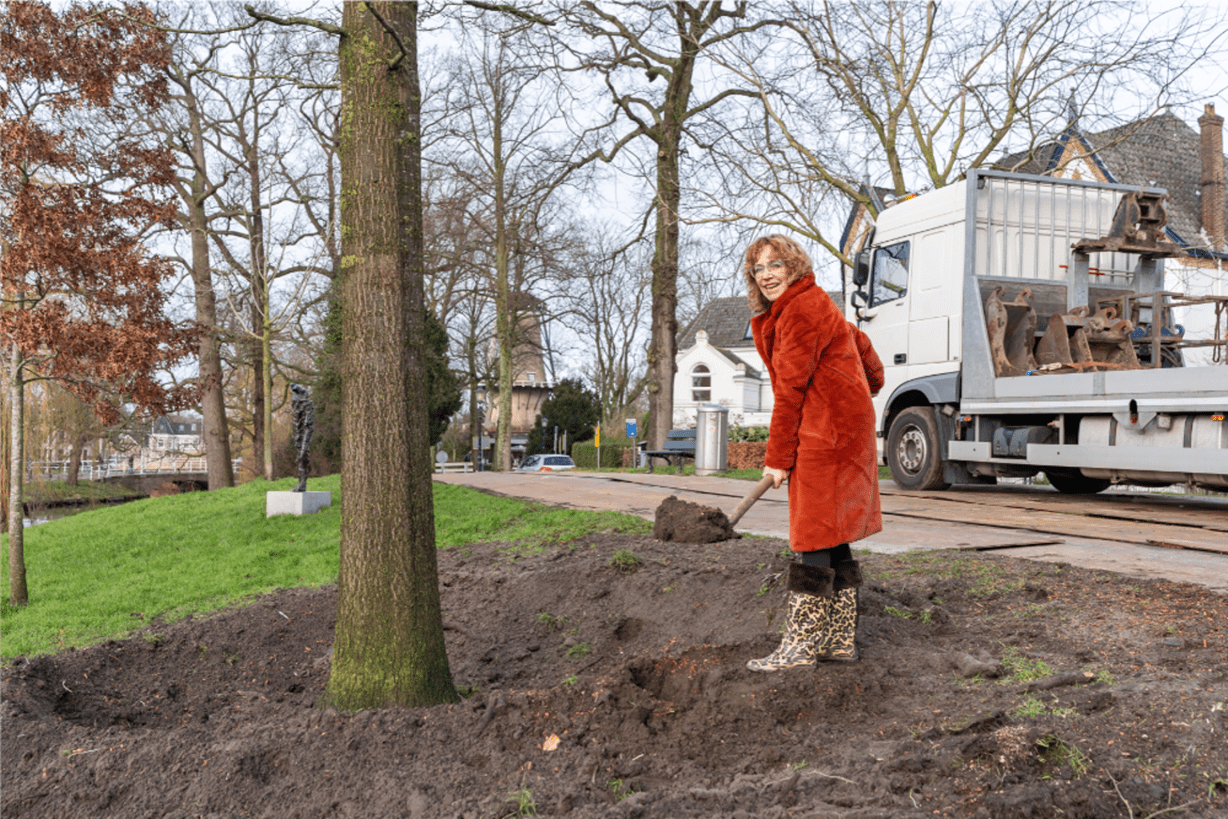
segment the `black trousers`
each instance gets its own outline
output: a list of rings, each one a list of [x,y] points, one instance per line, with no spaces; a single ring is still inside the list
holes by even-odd
[[[832,568],[840,564],[852,561],[852,556],[849,544],[845,543],[827,549],[799,552],[802,565],[826,568]]]

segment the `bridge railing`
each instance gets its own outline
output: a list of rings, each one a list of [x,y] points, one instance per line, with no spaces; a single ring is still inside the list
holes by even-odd
[[[174,453],[168,453],[157,457],[147,455],[121,456],[117,455],[101,460],[93,459],[81,461],[78,474],[80,479],[95,480],[131,475],[136,476],[183,473],[207,473],[207,459],[203,456]],[[69,461],[42,461],[31,463],[27,474],[36,480],[49,481],[59,481],[67,479],[69,468]],[[231,466],[237,470],[240,462],[236,459]]]

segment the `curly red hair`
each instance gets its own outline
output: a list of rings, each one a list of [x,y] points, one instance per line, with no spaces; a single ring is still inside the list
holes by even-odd
[[[772,304],[763,294],[751,273],[751,269],[765,249],[771,248],[773,258],[785,261],[788,274],[787,284],[792,284],[807,274],[813,272],[812,260],[798,242],[791,238],[780,234],[773,234],[754,240],[745,252],[743,266],[743,275],[747,285],[748,303],[752,314],[757,315],[768,310]]]

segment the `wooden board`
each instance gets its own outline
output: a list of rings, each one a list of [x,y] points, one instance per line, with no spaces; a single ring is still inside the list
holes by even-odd
[[[1151,494],[1070,496],[1033,487],[956,487],[941,493],[927,493],[911,492],[880,483],[880,493],[885,496],[927,497],[942,501],[1024,509],[1039,509],[1077,515],[1129,521],[1137,520],[1218,531],[1228,533],[1228,498],[1155,495]]]
[[[941,500],[932,495],[890,493],[883,496],[883,509],[885,513],[910,517],[980,526],[1026,530],[1072,537],[1081,537],[1150,545],[1164,544],[1170,548],[1196,549],[1228,554],[1228,539],[1223,532],[1192,526],[1179,526],[1143,521],[1090,516],[1056,511],[1039,504],[1022,507],[981,503],[968,503],[961,499]]]

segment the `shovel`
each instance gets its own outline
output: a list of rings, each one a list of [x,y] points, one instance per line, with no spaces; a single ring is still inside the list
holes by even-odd
[[[672,541],[698,543],[708,543],[731,539],[739,537],[733,528],[749,509],[773,485],[773,478],[765,475],[739,503],[728,518],[720,509],[680,500],[675,496],[669,496],[658,507],[655,514],[654,537],[665,542]]]
[[[731,530],[754,504],[773,484],[774,479],[770,476],[764,476],[759,482],[741,501],[728,518],[728,525]]]

